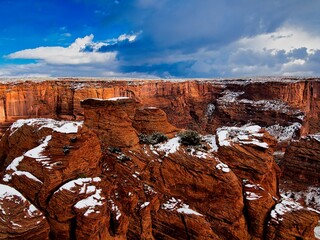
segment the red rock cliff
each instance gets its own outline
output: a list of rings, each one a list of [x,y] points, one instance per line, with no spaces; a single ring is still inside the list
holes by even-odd
[[[144,80],[121,81],[85,79],[58,79],[38,82],[32,81],[10,81],[2,83],[0,87],[0,122],[3,130],[16,119],[35,117],[48,117],[68,119],[83,119],[83,110],[80,105],[80,101],[89,98],[133,97],[144,106],[157,107],[165,111],[170,122],[180,128],[191,128],[199,130],[213,132],[218,126],[231,125],[240,120],[243,123],[249,120],[253,120],[262,125],[274,124],[286,120],[303,122],[303,133],[312,133],[320,131],[319,121],[320,103],[319,97],[320,81],[316,79],[263,79],[263,81],[243,80],[172,81],[154,80],[150,81]],[[238,94],[240,102],[236,101],[230,102],[230,99],[224,97],[227,91]],[[270,106],[273,105],[280,105],[289,111],[280,111]],[[256,102],[256,107],[249,106]],[[269,113],[265,113],[264,109],[268,109]],[[300,109],[301,115],[297,114]]]

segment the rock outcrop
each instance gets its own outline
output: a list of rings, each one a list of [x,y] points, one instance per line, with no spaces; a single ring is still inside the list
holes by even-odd
[[[84,109],[85,125],[94,130],[99,137],[103,145],[110,146],[114,145],[118,147],[131,147],[137,145],[139,142],[138,136],[136,131],[132,125],[132,120],[134,116],[137,104],[135,100],[131,98],[112,98],[107,100],[97,99],[89,99],[82,101],[82,105]]]
[[[292,181],[309,186],[312,185],[320,185],[320,135],[309,135],[302,138],[298,141],[294,141],[290,143],[285,154],[283,159],[281,162],[281,166],[283,174],[283,180]]]
[[[319,220],[319,214],[311,211],[303,207],[299,204],[289,199],[284,199],[276,205],[274,210],[272,210],[271,214],[271,218],[268,224],[268,231],[266,239],[278,240],[283,239],[287,240],[292,239],[315,239],[314,229],[317,225],[317,221]]]

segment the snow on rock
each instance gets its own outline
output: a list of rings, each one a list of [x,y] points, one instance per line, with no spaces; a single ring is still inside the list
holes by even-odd
[[[173,138],[168,140],[167,142],[158,144],[154,146],[157,148],[158,152],[159,151],[165,152],[165,156],[169,156],[167,155],[174,153],[179,149],[180,145],[180,137],[175,137]]]
[[[278,124],[267,127],[266,129],[269,133],[271,135],[276,138],[279,142],[288,141],[292,139],[302,126],[300,123],[296,122],[289,126],[281,126]]]
[[[246,191],[245,194],[245,198],[250,201],[255,200],[257,200],[261,198],[263,196],[258,195],[257,193]]]
[[[297,115],[298,120],[299,119],[303,119],[304,115],[303,114],[300,110],[296,109],[292,109],[286,102],[278,100],[262,100],[254,101],[246,99],[242,99],[238,101],[240,102],[238,103],[250,104],[248,105],[254,106],[259,108],[263,111],[276,111],[282,113],[289,113]]]
[[[315,134],[307,135],[313,139],[318,140],[316,141],[320,142],[320,133]]]
[[[291,199],[287,198],[283,198],[281,202],[275,205],[275,207],[271,212],[271,220],[276,221],[274,222],[278,223],[283,220],[283,215],[288,212],[299,210],[303,209],[303,208],[300,204],[296,202]]]
[[[6,170],[8,171],[9,170],[17,171],[17,168],[22,160],[23,160],[24,157],[22,156],[20,156],[16,158],[7,166]]]
[[[75,193],[76,193],[79,186],[82,186],[79,192],[79,194],[85,194],[85,193],[89,194],[90,192],[90,186],[94,187],[95,189],[95,186],[92,186],[91,183],[97,183],[101,181],[101,178],[97,177],[93,178],[81,178],[70,181],[65,184],[58,189],[54,194],[57,192],[65,190]],[[91,193],[93,192],[92,190]]]
[[[30,172],[24,171],[17,171],[13,173],[12,176],[16,175],[19,176],[24,176],[28,178],[34,180],[32,181],[38,182],[42,184],[44,183],[32,174]]]
[[[79,209],[84,209],[84,216],[88,216],[92,213],[100,213],[99,208],[105,204],[105,199],[102,195],[102,189],[98,188],[93,184],[98,183],[102,180],[98,177],[94,177],[96,178],[81,178],[70,181],[61,186],[58,190],[54,192],[54,196],[55,195],[64,191],[68,191],[74,194],[79,195],[85,196],[85,198],[78,201],[74,206],[74,208]]]
[[[303,191],[296,192],[294,191],[286,191],[280,190],[282,196],[286,198],[291,198],[296,201],[304,201],[307,206],[313,208],[318,211],[320,211],[320,189],[319,187],[309,186],[307,190]]]
[[[52,131],[56,132],[69,134],[70,133],[76,133],[78,132],[78,128],[82,126],[83,125],[83,121],[59,121],[52,119],[40,118],[36,118],[38,119],[22,119],[18,120],[12,124],[10,129],[11,131],[11,136],[18,129],[24,125],[32,126],[36,126],[39,130],[43,128],[48,128],[52,129]]]
[[[23,156],[20,156],[16,158],[8,165],[6,169],[6,173],[3,178],[3,181],[8,182],[12,179],[12,175],[16,172],[16,175],[23,174],[31,179],[42,182],[30,173],[26,172],[21,173],[23,172],[18,173],[18,167],[21,161],[26,157],[32,158],[41,163],[44,167],[50,167],[49,161],[47,161],[51,159],[43,154],[44,149],[48,146],[48,144],[52,137],[50,134],[49,136],[45,137],[40,145],[30,150],[23,154]]]
[[[132,99],[129,97],[115,97],[111,98],[105,99],[111,101],[115,101],[127,99]]]
[[[219,160],[217,161],[220,162],[216,165],[216,169],[223,171],[225,173],[231,172],[230,171],[230,169],[227,164],[223,163]]]
[[[258,138],[262,138],[263,134],[259,132],[261,131],[261,127],[257,125],[245,125],[241,127],[226,127],[218,128],[217,130],[218,140],[218,144],[221,146],[231,146],[231,142],[232,143],[246,144],[255,145],[262,148],[268,148],[268,144],[264,142],[263,142]]]
[[[153,188],[146,184],[144,184],[144,192],[149,195],[153,194],[157,194],[157,193]]]
[[[207,105],[206,116],[208,117],[212,116],[213,112],[214,114],[215,108],[216,108],[214,104],[209,104]]]
[[[112,199],[109,199],[108,202],[111,203],[111,210],[114,214],[115,215],[115,219],[118,221],[120,219],[121,215],[122,215],[120,210],[119,209],[119,208],[114,202]]]
[[[45,137],[41,144],[38,146],[28,151],[24,154],[24,156],[32,158],[37,159],[37,161],[49,160],[50,159],[46,156],[42,154],[44,150],[48,145],[49,141],[53,138],[52,137],[50,134],[49,136]]]
[[[265,191],[265,190],[260,184],[248,183],[248,180],[243,180],[245,189],[244,198],[245,196],[246,200],[252,201],[257,200],[261,198],[263,197],[256,192],[259,191]]]
[[[15,189],[11,187],[6,185],[0,184],[0,211],[2,212],[2,216],[3,215],[11,216],[12,212],[9,208],[4,206],[5,202],[14,202],[15,204],[22,205],[28,205],[28,208],[25,208],[24,211],[25,216],[27,216],[31,218],[34,217],[38,217],[43,215],[34,205],[30,204],[30,202],[19,192]]]
[[[231,145],[229,140],[228,139],[228,130],[222,129],[217,129],[218,138],[218,142],[220,146],[229,146]]]
[[[218,150],[218,146],[216,140],[216,135],[206,135],[202,137],[202,141],[203,140],[209,145],[211,149],[210,148],[209,152],[217,152]]]
[[[142,204],[140,208],[142,209],[146,207],[150,204],[150,202],[146,202]]]
[[[314,234],[316,239],[320,239],[320,220],[318,223],[318,227],[317,225],[314,229]]]
[[[206,152],[199,150],[194,149],[196,148],[191,147],[186,150],[188,150],[187,153],[188,154],[195,157],[200,158],[201,158],[205,159],[209,157],[209,154]]]
[[[89,214],[94,213],[99,213],[99,209],[98,211],[96,207],[103,206],[105,198],[101,196],[102,190],[100,189],[96,189],[96,187],[94,186],[88,186],[87,189],[86,194],[93,194],[86,198],[79,201],[74,205],[75,208],[80,209],[86,209],[84,216],[89,216]]]
[[[165,210],[173,211],[177,211],[179,213],[201,216],[203,216],[203,215],[191,209],[190,209],[189,205],[183,203],[180,199],[176,199],[173,197],[171,197],[168,201],[162,204],[161,208]]]
[[[220,103],[228,103],[235,102],[240,95],[244,94],[244,92],[233,92],[229,90],[224,90],[226,91],[222,92],[223,96],[216,100]]]
[[[224,105],[229,104],[227,103],[246,104],[252,106],[254,106],[262,111],[276,111],[282,113],[288,113],[296,115],[297,120],[298,119],[303,120],[304,116],[303,112],[302,112],[298,109],[294,109],[289,105],[285,102],[280,100],[261,100],[255,101],[247,99],[238,99],[239,97],[240,96],[244,94],[244,92],[233,92],[229,90],[224,90],[226,91],[222,92],[223,96],[218,99],[217,100],[219,104]]]

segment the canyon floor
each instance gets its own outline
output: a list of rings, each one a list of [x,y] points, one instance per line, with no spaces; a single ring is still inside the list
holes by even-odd
[[[320,79],[314,78],[200,79],[188,79],[164,80],[59,78],[55,79],[1,79],[0,87],[0,239],[218,239],[258,239],[320,239]]]

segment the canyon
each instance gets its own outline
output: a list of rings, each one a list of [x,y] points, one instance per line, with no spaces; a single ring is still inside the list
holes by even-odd
[[[56,79],[15,79],[3,80],[0,85],[0,180],[0,239],[315,239],[320,237],[320,161],[320,79],[290,78],[157,80],[60,78]],[[192,133],[196,135],[197,143],[185,143],[182,139]],[[150,136],[156,133],[161,140],[150,141]]]

